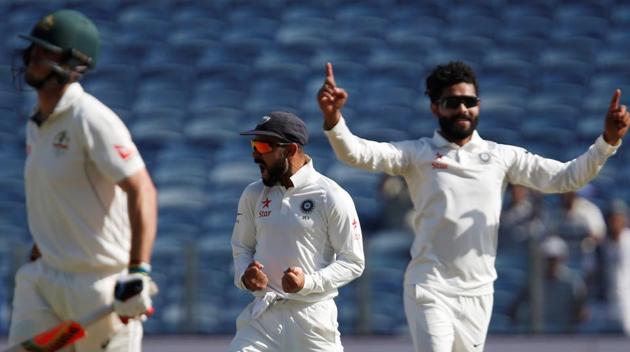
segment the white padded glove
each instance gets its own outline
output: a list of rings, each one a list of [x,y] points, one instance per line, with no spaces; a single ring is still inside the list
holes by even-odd
[[[144,273],[134,273],[120,276],[116,283],[114,295],[114,310],[121,318],[125,322],[131,318],[136,318],[146,314],[150,315],[153,312],[151,296],[157,292],[157,287],[148,274]]]

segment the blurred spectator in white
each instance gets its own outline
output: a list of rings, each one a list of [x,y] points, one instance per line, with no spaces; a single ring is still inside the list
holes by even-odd
[[[588,186],[578,192],[569,192],[561,195],[561,216],[555,220],[560,220],[554,232],[559,234],[564,237],[571,238],[589,239],[595,243],[601,242],[604,238],[606,233],[606,226],[603,214],[599,207],[594,203],[588,200],[586,196],[593,187]]]
[[[623,200],[614,200],[611,205],[607,215],[608,227],[608,236],[599,247],[597,252],[598,254],[599,269],[596,274],[598,277],[603,279],[603,297],[608,304],[609,317],[613,323],[624,331],[626,335],[630,335],[630,228],[628,228],[628,206]]]
[[[498,240],[501,251],[518,246],[519,249],[523,249],[522,244],[532,238],[536,238],[543,232],[544,226],[540,216],[542,204],[538,201],[542,198],[535,196],[532,191],[525,187],[518,185],[510,185],[508,191],[508,196],[501,214]]]
[[[413,207],[409,194],[405,180],[399,176],[384,175],[379,186],[379,195],[383,202],[382,207],[382,213],[377,224],[380,230],[399,230],[412,231],[412,215],[411,211]]]
[[[567,263],[571,268],[585,272],[590,272],[593,266],[595,251],[596,246],[604,240],[606,233],[606,224],[603,214],[598,205],[586,198],[591,194],[593,187],[589,185],[577,192],[569,192],[561,195],[561,205],[555,209],[551,209],[547,223],[547,234],[556,234],[563,238],[567,243],[569,247],[569,254]]]
[[[541,292],[542,333],[565,333],[574,332],[580,323],[586,320],[588,313],[586,304],[587,294],[586,286],[580,275],[567,267],[565,263],[568,253],[568,247],[566,242],[558,236],[548,236],[541,244],[539,249],[544,260],[544,268]],[[510,307],[509,313],[514,323],[533,325],[531,321],[531,309],[530,290],[525,287]]]

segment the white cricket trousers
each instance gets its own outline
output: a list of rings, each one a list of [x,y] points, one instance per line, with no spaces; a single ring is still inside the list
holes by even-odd
[[[483,351],[492,310],[493,299],[492,294],[477,296],[466,296],[448,295],[413,284],[406,284],[404,288],[404,300],[405,312],[414,346],[416,352],[478,352]]]
[[[16,274],[12,316],[9,335],[9,345],[16,344],[42,331],[52,328],[64,320],[77,319],[113,301],[114,285],[119,274],[68,273],[60,271],[49,266],[40,259],[22,266]],[[64,351],[89,352],[105,351],[112,352],[141,352],[142,324],[136,320],[129,321],[125,326],[115,314],[111,314],[88,327],[86,336]]]
[[[235,352],[342,352],[343,348],[341,344],[337,320],[337,308],[334,301],[330,300],[314,303],[307,303],[288,300],[280,300],[273,303],[257,318],[252,318],[252,311],[255,301],[249,304],[239,315],[236,322],[237,331],[227,351]]]

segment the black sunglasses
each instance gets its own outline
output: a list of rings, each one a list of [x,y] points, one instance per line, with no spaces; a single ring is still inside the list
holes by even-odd
[[[467,108],[472,108],[478,106],[480,99],[475,96],[447,96],[439,99],[438,104],[442,107],[448,109],[455,109],[459,108],[462,103]]]

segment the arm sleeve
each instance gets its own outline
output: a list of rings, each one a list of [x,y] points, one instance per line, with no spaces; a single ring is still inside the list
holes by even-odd
[[[349,194],[342,190],[336,192],[332,204],[328,204],[329,209],[328,232],[330,243],[336,255],[335,260],[326,267],[311,274],[305,275],[305,283],[303,289],[299,291],[300,296],[312,293],[320,293],[341,287],[361,275],[365,264],[361,229],[354,204]]]
[[[234,282],[235,286],[241,289],[246,289],[242,283],[241,278],[247,268],[254,258],[256,243],[255,228],[252,197],[251,188],[247,188],[243,193],[240,198],[234,227],[231,241],[234,264]]]
[[[360,138],[352,134],[345,122],[343,118],[332,129],[324,132],[328,139],[337,157],[344,162],[352,166],[371,171],[380,171],[385,172],[391,175],[398,175],[402,174],[409,164],[408,156],[398,143],[376,142]]]
[[[577,190],[584,186],[597,175],[608,158],[615,153],[619,146],[611,146],[600,136],[590,148],[576,159],[564,163],[532,154],[519,147],[510,147],[513,154],[512,163],[508,167],[508,178],[511,183],[522,185],[542,192],[549,193],[557,192],[562,193]]]
[[[144,168],[144,163],[135,145],[127,128],[124,124],[113,112],[107,113],[106,112],[84,119],[82,124],[85,147],[90,159],[94,162],[100,171],[116,183]]]

